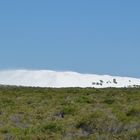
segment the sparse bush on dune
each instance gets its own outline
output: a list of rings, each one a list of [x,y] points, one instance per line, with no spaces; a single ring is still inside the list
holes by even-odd
[[[104,89],[84,88],[86,89],[78,88],[63,88],[58,89],[46,88],[29,88],[19,87],[1,86],[0,89],[0,139],[9,140],[63,140],[103,140],[101,139],[108,140],[139,140],[140,138],[140,88],[128,88],[118,89],[112,88]]]

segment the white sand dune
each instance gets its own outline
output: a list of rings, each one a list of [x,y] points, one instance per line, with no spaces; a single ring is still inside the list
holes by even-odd
[[[93,87],[97,88],[116,87],[126,87],[130,86],[132,87],[135,85],[140,85],[140,79],[133,78],[129,77],[123,77],[104,75],[86,74],[82,74],[74,72],[59,72],[47,70],[2,70],[4,71],[0,71],[0,84],[3,85],[10,85],[23,86],[42,87],[54,87],[58,88],[63,87]]]

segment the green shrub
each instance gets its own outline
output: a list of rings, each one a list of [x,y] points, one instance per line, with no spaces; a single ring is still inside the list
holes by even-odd
[[[61,126],[54,122],[48,122],[50,123],[42,124],[40,129],[42,133],[43,132],[51,132],[55,133],[60,132],[63,130]]]
[[[139,116],[140,118],[140,108],[136,107],[134,107],[130,109],[126,114],[128,116]]]
[[[113,99],[106,99],[105,98],[104,103],[108,104],[112,104],[116,101]]]
[[[118,140],[116,139],[124,140],[128,140],[130,139],[135,140],[139,139],[140,121],[140,88],[109,88],[103,89],[87,88],[81,89],[83,88],[33,88],[5,86],[1,86],[0,89],[0,139],[13,140],[44,140],[49,139],[47,140],[71,139],[76,140],[93,139]]]

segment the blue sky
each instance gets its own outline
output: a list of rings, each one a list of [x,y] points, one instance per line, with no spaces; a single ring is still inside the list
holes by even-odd
[[[85,73],[89,73],[106,74],[126,76],[140,77],[140,7],[140,0],[131,1],[133,0],[119,0],[115,1],[111,0],[43,0],[26,0],[22,1],[16,0],[5,0],[0,2],[0,69],[40,69],[63,70],[70,70]]]

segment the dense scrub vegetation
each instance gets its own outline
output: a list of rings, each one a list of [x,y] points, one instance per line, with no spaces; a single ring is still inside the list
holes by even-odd
[[[140,140],[140,89],[136,88],[125,89],[112,89],[114,88],[103,89],[85,88],[87,89],[75,88],[56,89],[48,88],[35,88],[15,87],[1,86],[0,89],[0,139],[5,140],[118,140]]]

